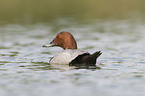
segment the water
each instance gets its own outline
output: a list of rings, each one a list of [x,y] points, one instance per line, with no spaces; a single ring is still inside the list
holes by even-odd
[[[72,21],[67,19],[63,19],[57,20],[52,23],[39,23],[31,25],[9,24],[0,26],[0,86],[0,96],[51,96],[98,96],[138,96],[144,96],[145,82],[145,58],[144,60],[145,52],[145,29],[143,20],[132,18],[134,19],[112,20],[96,20],[82,24],[76,21]],[[97,65],[102,69],[76,69],[72,67],[65,65],[50,65],[48,62],[53,55],[62,50],[61,48],[42,48],[42,44],[43,45],[51,41],[55,36],[59,32],[65,30],[71,32],[77,40],[78,46],[81,49],[87,50],[88,52],[92,53],[97,50],[101,50],[103,54],[98,58],[98,62]]]

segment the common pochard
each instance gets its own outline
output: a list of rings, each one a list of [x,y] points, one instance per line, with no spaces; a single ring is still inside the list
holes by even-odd
[[[42,46],[45,47],[49,47],[58,46],[64,49],[63,51],[58,52],[55,56],[50,59],[49,63],[52,64],[69,64],[70,66],[83,65],[96,65],[97,58],[102,54],[101,51],[96,51],[95,53],[91,54],[86,51],[78,49],[77,48],[77,44],[75,39],[71,33],[67,32],[63,32],[65,31],[58,33],[52,42],[51,42],[47,45]]]

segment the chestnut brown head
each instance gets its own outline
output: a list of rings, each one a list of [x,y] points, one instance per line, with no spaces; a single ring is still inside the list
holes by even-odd
[[[44,45],[43,47],[47,47],[58,46],[64,49],[77,49],[77,44],[75,40],[75,39],[71,33],[67,32],[63,32],[65,31],[58,33],[57,35],[52,42],[51,41],[48,45]]]

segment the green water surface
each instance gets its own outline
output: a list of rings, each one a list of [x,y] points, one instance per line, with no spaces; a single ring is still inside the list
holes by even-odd
[[[34,0],[0,0],[0,96],[144,96],[145,82],[145,27],[144,6],[145,0],[74,0],[40,0],[42,1]],[[61,31],[68,31],[72,33],[76,39],[79,48],[87,51],[91,53],[95,52],[97,50],[101,50],[103,54],[98,58],[97,65],[102,69],[77,69],[73,67],[66,65],[50,65],[49,62],[50,58],[54,56],[57,52],[63,49],[55,47],[53,48],[42,48],[42,44],[43,45],[52,41],[56,34]]]

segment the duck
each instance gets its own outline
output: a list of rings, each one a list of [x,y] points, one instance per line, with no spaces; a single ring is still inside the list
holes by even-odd
[[[70,32],[63,31],[59,33],[58,33],[54,39],[48,44],[43,45],[43,47],[53,47],[58,46],[56,47],[61,47],[63,50],[59,52],[53,57],[50,59],[49,63],[52,64],[69,64],[71,66],[87,66],[85,65],[89,66],[93,66],[96,65],[97,58],[103,53],[101,51],[97,51],[92,54],[91,54],[88,52],[84,50],[80,49],[77,48],[77,43],[74,37]]]

